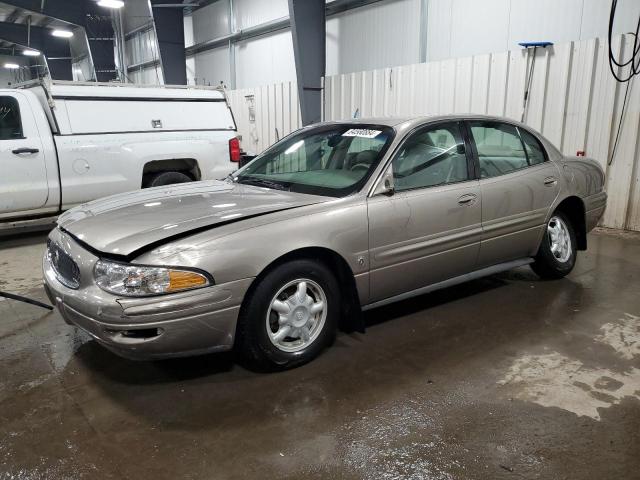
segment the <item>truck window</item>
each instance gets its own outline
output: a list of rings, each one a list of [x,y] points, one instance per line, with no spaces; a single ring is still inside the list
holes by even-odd
[[[8,96],[0,96],[0,140],[7,140],[23,138],[22,126],[21,124],[19,106],[16,98]]]

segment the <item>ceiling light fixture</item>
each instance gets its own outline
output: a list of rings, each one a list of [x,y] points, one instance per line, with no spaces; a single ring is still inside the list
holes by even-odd
[[[52,31],[52,35],[56,37],[67,38],[73,37],[73,32],[66,30],[61,30],[57,29]]]
[[[26,56],[38,56],[42,53],[40,51],[36,50],[25,50],[21,53]]]
[[[5,68],[10,69],[18,69],[21,67],[17,64],[13,63],[5,63],[4,66]]]
[[[98,0],[98,5],[103,7],[117,9],[122,8],[124,5],[124,1],[120,0]]]

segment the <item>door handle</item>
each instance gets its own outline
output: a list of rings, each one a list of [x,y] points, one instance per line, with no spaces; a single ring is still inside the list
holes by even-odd
[[[458,198],[458,204],[463,205],[469,206],[474,204],[477,198],[478,197],[474,194],[465,194]]]
[[[557,179],[554,177],[553,176],[545,178],[544,183],[545,186],[553,186],[557,184]]]
[[[34,154],[39,152],[39,149],[35,148],[20,148],[12,150],[12,153],[17,155],[24,154]]]

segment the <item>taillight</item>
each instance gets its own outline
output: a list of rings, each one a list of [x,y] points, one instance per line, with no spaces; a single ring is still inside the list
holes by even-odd
[[[241,152],[240,143],[239,139],[235,137],[229,140],[229,153],[231,162],[240,162],[241,158]]]

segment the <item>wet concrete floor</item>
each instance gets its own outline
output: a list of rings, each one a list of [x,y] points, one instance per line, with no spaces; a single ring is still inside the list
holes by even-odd
[[[10,300],[0,300],[0,479],[148,478],[152,479],[331,478],[357,479],[558,478],[640,478],[640,235],[600,232],[589,236],[589,252],[581,252],[574,272],[564,280],[542,282],[526,267],[369,312],[367,334],[340,334],[334,346],[314,362],[296,370],[274,374],[255,373],[240,367],[229,354],[159,362],[131,362],[112,355],[79,331],[65,324],[59,314]],[[44,292],[34,279],[45,237],[37,234],[21,241],[0,241],[0,291],[9,288],[45,301]]]

